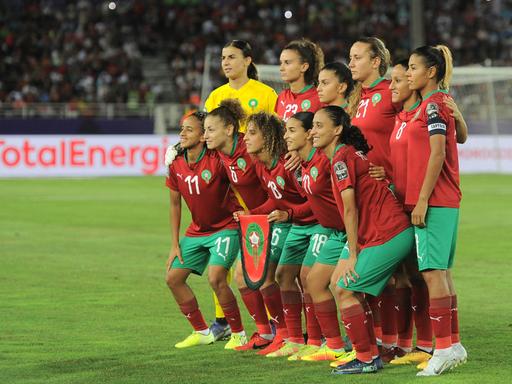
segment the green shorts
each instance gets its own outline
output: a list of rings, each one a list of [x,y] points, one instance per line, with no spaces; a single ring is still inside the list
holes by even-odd
[[[288,234],[292,225],[289,223],[278,223],[273,225],[272,229],[271,242],[271,247],[270,262],[278,264],[285,245]]]
[[[191,269],[193,273],[201,275],[208,265],[216,265],[225,267],[227,269],[231,268],[239,253],[240,247],[238,230],[232,229],[228,230],[223,230],[207,236],[193,237],[188,236],[184,237],[180,240],[180,247],[183,260],[183,264],[176,258],[173,262],[171,268]]]
[[[329,238],[323,247],[319,255],[316,260],[317,263],[334,266],[336,266],[340,257],[346,242],[346,233],[341,231],[333,230]]]
[[[433,207],[429,207],[426,216],[426,225],[424,228],[414,227],[417,252],[418,267],[420,271],[431,269],[438,270],[446,270],[452,267],[455,255],[458,228],[459,208]]]
[[[322,248],[327,241],[333,229],[324,227],[319,224],[312,224],[310,225],[292,225],[291,229],[287,236],[286,241],[279,264],[298,265],[304,265],[310,267],[313,265]]]
[[[409,227],[385,243],[380,245],[375,246],[362,249],[359,253],[355,267],[355,270],[359,276],[354,284],[351,280],[346,287],[342,278],[338,282],[338,287],[349,290],[358,292],[362,292],[376,296],[380,294],[393,274],[398,264],[409,255],[414,246],[414,229]],[[348,247],[344,246],[341,257],[341,259],[348,259],[349,255]]]

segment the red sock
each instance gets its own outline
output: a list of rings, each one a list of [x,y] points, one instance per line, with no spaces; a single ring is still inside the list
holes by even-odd
[[[365,324],[366,318],[365,312],[361,304],[356,304],[347,308],[343,308],[341,311],[343,321],[347,334],[351,340],[356,351],[356,357],[361,361],[368,362],[372,361],[372,357],[370,339],[367,325]]]
[[[379,356],[379,352],[378,348],[375,334],[374,329],[375,329],[372,311],[367,301],[364,300],[360,303],[363,307],[366,321],[365,322],[370,340],[371,350],[372,357]]]
[[[397,341],[396,307],[395,309],[396,301],[395,287],[387,285],[384,290],[380,296],[382,303],[380,307],[381,320],[382,332],[382,343],[388,345],[396,345]]]
[[[412,318],[411,295],[411,288],[408,287],[404,288],[396,288],[396,306],[397,310],[396,315],[396,329],[398,333],[398,341],[397,346],[403,349],[407,349],[412,348]]]
[[[342,339],[337,316],[337,309],[335,299],[332,299],[314,304],[317,318],[321,328],[321,331],[326,339],[327,346],[332,349],[340,349],[344,347],[344,343]]]
[[[233,296],[233,300],[225,303],[219,303],[223,310],[225,315],[225,317],[231,328],[231,331],[234,333],[242,332],[244,330],[238,305],[236,300]]]
[[[451,333],[451,296],[446,296],[444,297],[430,299],[430,307],[429,312],[433,330],[436,338],[436,349],[443,349],[450,348],[452,344]]]
[[[381,341],[383,336],[382,332],[380,312],[380,299],[381,298],[370,295],[366,295],[366,300],[369,305],[370,308],[373,316],[374,332],[375,336]]]
[[[183,313],[194,329],[196,331],[200,331],[208,329],[208,326],[205,321],[200,310],[199,311],[198,303],[195,297],[187,302],[180,304],[179,305],[181,312]]]
[[[283,308],[280,291],[279,287],[277,283],[273,283],[273,284],[267,287],[260,290],[265,304],[276,327],[276,331],[277,335],[283,338],[287,338],[288,334],[284,317]]]
[[[428,288],[425,282],[421,280],[414,280],[412,287],[412,305],[414,321],[416,329],[417,342],[417,346],[426,349],[431,350],[433,346],[432,339],[433,336],[432,325],[429,314],[429,295]]]
[[[248,288],[241,288],[239,291],[246,307],[250,315],[255,322],[259,334],[271,334],[271,330],[268,319],[263,298],[259,290],[252,290]]]
[[[321,337],[322,335],[319,323],[317,319],[315,308],[311,296],[306,293],[303,296],[303,300],[305,309],[306,323],[306,327],[308,336],[308,340],[307,344],[312,345],[321,346]]]
[[[302,331],[302,323],[301,319],[302,309],[302,294],[298,291],[281,291],[281,297],[282,299],[284,316],[288,333],[288,341],[296,343],[304,343],[304,337]]]
[[[459,329],[458,314],[458,310],[457,297],[458,296],[455,295],[451,296],[451,334],[452,344],[460,342]]]

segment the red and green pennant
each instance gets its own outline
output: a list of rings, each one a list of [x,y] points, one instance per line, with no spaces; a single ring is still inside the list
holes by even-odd
[[[241,255],[244,278],[248,287],[252,289],[258,289],[263,283],[266,277],[270,256],[271,224],[267,220],[267,215],[242,215],[239,222],[240,226],[241,240]]]

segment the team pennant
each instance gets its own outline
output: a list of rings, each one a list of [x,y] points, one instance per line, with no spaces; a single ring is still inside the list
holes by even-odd
[[[254,290],[259,288],[265,280],[270,258],[270,245],[272,229],[271,224],[267,220],[267,215],[240,215],[239,219],[241,238],[241,248],[243,272],[245,281],[248,287]]]

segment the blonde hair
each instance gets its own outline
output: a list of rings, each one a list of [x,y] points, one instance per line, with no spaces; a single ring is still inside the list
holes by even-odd
[[[372,59],[376,58],[380,58],[380,62],[378,71],[380,76],[384,76],[386,73],[391,62],[391,56],[389,51],[386,47],[384,42],[380,39],[376,37],[364,37],[359,39],[354,43],[360,42],[369,45],[370,56]],[[349,105],[347,109],[350,116],[354,117],[357,111],[358,106],[361,99],[362,85],[361,81],[357,81],[354,90],[349,98]]]
[[[436,68],[436,80],[442,90],[449,90],[451,80],[453,71],[453,58],[450,49],[445,45],[437,45],[435,46],[423,46],[415,49],[412,54],[422,57],[427,68],[434,67]]]

